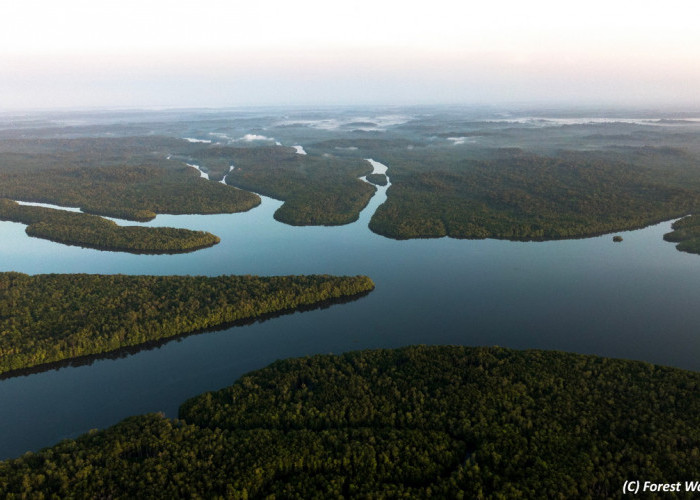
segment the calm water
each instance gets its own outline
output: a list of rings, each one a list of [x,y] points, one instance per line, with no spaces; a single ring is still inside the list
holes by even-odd
[[[538,243],[519,243],[491,240],[467,241],[450,239],[395,241],[370,233],[366,222],[384,196],[381,189],[356,224],[340,227],[291,227],[273,221],[272,214],[281,203],[267,198],[260,207],[243,214],[208,216],[160,216],[149,224],[205,229],[222,237],[220,245],[190,254],[162,256],[138,256],[69,247],[27,237],[21,224],[0,222],[0,269],[30,273],[71,272],[147,274],[366,274],[373,278],[377,290],[354,302],[186,338],[121,359],[104,359],[87,366],[65,368],[0,381],[0,458],[17,456],[89,430],[108,426],[129,415],[160,411],[175,417],[180,403],[197,394],[229,385],[243,373],[262,367],[278,358],[421,343],[428,344],[496,345],[518,348],[545,348],[642,360],[695,370],[700,369],[700,336],[697,329],[700,319],[700,257],[681,253],[661,238],[670,229],[670,222],[622,234],[625,241],[613,244],[610,235],[591,239]]]

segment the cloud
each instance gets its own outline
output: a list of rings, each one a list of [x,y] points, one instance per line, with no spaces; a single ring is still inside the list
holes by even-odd
[[[274,141],[274,138],[271,138],[263,135],[253,134],[246,134],[237,141],[241,141],[246,142],[263,141]]]

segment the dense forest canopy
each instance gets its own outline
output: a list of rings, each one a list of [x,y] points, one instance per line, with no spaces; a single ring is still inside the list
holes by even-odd
[[[224,325],[237,321],[368,292],[375,287],[368,277],[337,277],[325,275],[269,277],[241,276],[144,276],[65,274],[30,275],[7,272],[0,275],[0,373],[88,355],[97,354]]]
[[[664,240],[677,243],[676,248],[680,251],[697,254],[700,254],[700,215],[693,215],[683,218],[677,221],[672,224],[673,231],[664,235]]]
[[[86,212],[131,220],[150,220],[158,213],[178,214],[187,213],[229,213],[249,210],[261,202],[255,194],[228,187],[222,184],[201,179],[198,172],[181,161],[169,159],[173,152],[189,153],[201,146],[184,141],[162,137],[136,137],[106,138],[87,137],[67,139],[0,140],[0,198],[48,203],[81,208]]]
[[[242,498],[275,496],[289,498],[330,497],[487,498],[595,498],[622,497],[623,483],[631,478],[655,482],[695,479],[700,471],[700,374],[643,363],[547,351],[516,351],[500,348],[436,347],[415,346],[394,350],[367,351],[280,361],[243,377],[230,387],[194,398],[181,405],[179,421],[152,415],[130,418],[113,427],[0,464],[0,482],[8,498],[34,495],[174,498],[196,496]]]
[[[385,174],[381,174],[379,173],[377,174],[373,173],[366,176],[367,181],[380,186],[384,186],[388,184],[388,180]]]
[[[72,207],[81,207],[85,212],[131,220],[145,221],[154,218],[157,213],[179,214],[188,213],[230,213],[248,210],[258,205],[261,199],[255,194],[201,179],[197,172],[184,164],[163,159],[139,165],[73,167],[69,165],[34,170],[29,168],[18,171],[0,168],[0,197],[22,201],[43,202]],[[35,159],[38,163],[51,162],[50,158]],[[10,162],[0,156],[0,165]]]
[[[569,498],[621,497],[624,480],[637,479],[661,483],[696,478],[700,472],[700,374],[643,363],[553,352],[481,348],[420,346],[280,361],[241,378],[231,386],[184,402],[177,420],[154,414],[130,418],[111,428],[0,464],[0,496],[11,497],[248,497]],[[248,210],[261,202],[253,191],[285,201],[274,217],[291,225],[344,224],[354,221],[377,189],[359,178],[382,185],[388,177],[373,174],[366,157],[387,164],[392,185],[369,225],[374,232],[393,238],[441,237],[534,240],[579,237],[641,227],[658,221],[693,214],[675,223],[666,238],[681,250],[700,254],[700,151],[697,122],[673,118],[610,123],[564,123],[539,117],[512,120],[479,110],[480,120],[449,111],[422,114],[410,109],[405,120],[346,119],[313,112],[297,120],[260,115],[221,119],[191,113],[188,120],[80,126],[10,127],[0,131],[0,212],[3,218],[25,222],[30,234],[75,244],[120,247],[158,239],[217,238],[208,234],[131,232],[94,216],[18,206],[12,199],[81,207],[85,212],[146,221],[161,213],[224,213]],[[104,275],[29,275],[0,272],[0,373],[9,378],[26,368],[146,343],[271,313],[367,293],[374,285],[368,277],[295,276],[262,278],[249,276],[179,277]],[[199,165],[214,182],[205,181],[188,163]],[[307,154],[300,154],[289,144],[302,144]]]
[[[333,156],[300,155],[293,148],[275,147],[260,147],[256,148],[241,148],[231,153],[235,168],[226,176],[226,183],[285,201],[275,215],[276,220],[294,225],[335,225],[346,224],[357,220],[359,213],[369,201],[375,191],[374,187],[358,178],[372,172],[371,164],[361,159],[344,159]]]
[[[333,225],[354,222],[375,191],[373,186],[358,179],[366,174],[371,184],[386,185],[386,176],[371,174],[372,168],[364,158],[374,158],[389,166],[391,182],[386,201],[373,216],[369,227],[379,234],[400,239],[421,237],[494,238],[529,240],[572,238],[637,228],[697,211],[700,206],[700,157],[692,147],[608,145],[598,149],[572,149],[500,147],[453,147],[460,142],[444,143],[445,139],[462,140],[512,134],[509,129],[453,132],[434,132],[441,141],[425,140],[430,129],[412,129],[408,124],[391,132],[393,138],[345,137],[349,133],[337,133],[341,137],[308,143],[308,154],[298,154],[294,148],[281,146],[220,144],[151,137],[56,139],[0,141],[0,197],[81,207],[87,212],[144,221],[160,213],[214,213],[247,210],[260,202],[252,191],[284,201],[274,218],[291,225]],[[187,163],[199,165],[213,179],[242,189],[231,189],[221,182],[205,182]],[[516,134],[520,142],[543,131],[521,130]],[[564,131],[574,138],[593,140],[574,127]],[[601,134],[601,143],[616,136]]]
[[[83,212],[137,221],[149,221],[159,213],[228,213],[248,210],[260,204],[260,198],[254,194],[202,179],[196,171],[181,161],[169,160],[168,150],[192,149],[188,142],[165,138],[128,137],[124,138],[87,138],[56,140],[42,140],[0,141],[0,219],[26,223],[28,235],[68,244],[100,249],[144,253],[171,253],[191,251],[216,244],[220,238],[210,233],[173,228],[121,227],[110,221],[89,215],[43,208],[19,206],[11,200],[48,203],[71,207],[80,207]]]
[[[622,230],[634,229],[697,211],[700,206],[700,152],[690,142],[674,147],[662,145],[666,142],[678,143],[678,137],[670,135],[658,140],[658,145],[588,147],[584,149],[558,149],[547,142],[579,147],[592,139],[577,138],[581,127],[573,126],[563,131],[528,129],[488,131],[441,132],[435,135],[466,141],[471,137],[501,136],[516,143],[540,136],[541,144],[528,143],[529,148],[511,147],[486,148],[482,145],[461,146],[437,141],[417,141],[408,145],[402,140],[368,139],[354,141],[324,140],[306,147],[315,154],[330,152],[348,157],[372,157],[387,165],[392,184],[387,193],[388,198],[371,219],[370,228],[379,234],[398,239],[423,237],[494,238],[521,240],[539,240],[583,237]],[[608,143],[614,136],[603,135],[596,142]],[[446,128],[449,124],[439,123],[434,131]]]
[[[675,152],[655,151],[654,158],[645,165],[636,161],[636,155],[561,152],[555,156],[546,156],[518,151],[494,152],[490,160],[472,160],[427,150],[420,152],[413,150],[409,154],[385,152],[383,159],[389,167],[392,185],[389,189],[387,202],[378,209],[370,223],[370,229],[381,234],[395,238],[433,237],[527,239],[554,239],[589,236],[626,229],[634,229],[696,211],[700,208],[700,160],[677,159]]]
[[[190,145],[184,150],[180,149],[170,158],[185,162],[193,162],[206,171],[212,180],[225,180],[226,184],[284,201],[283,205],[274,214],[275,219],[291,225],[342,225],[355,221],[374,193],[376,188],[361,181],[359,177],[370,173],[373,169],[366,160],[357,158],[343,158],[333,154],[299,154],[295,148],[277,145],[239,146],[201,143],[196,146]]]
[[[150,137],[128,137],[124,138],[82,138],[59,140],[44,139],[0,142],[0,197],[17,200],[42,202],[81,207],[85,212],[142,221],[151,219],[158,213],[228,213],[248,210],[261,202],[251,190],[286,202],[274,215],[278,220],[295,225],[331,225],[346,224],[355,220],[374,192],[374,187],[357,179],[371,172],[372,168],[364,159],[341,158],[331,155],[300,155],[294,148],[275,146],[237,147]],[[213,181],[226,179],[226,183],[204,181],[188,163],[200,165]]]

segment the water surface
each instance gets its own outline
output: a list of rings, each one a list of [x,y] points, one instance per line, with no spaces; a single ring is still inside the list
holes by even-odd
[[[68,367],[0,381],[0,458],[14,457],[95,428],[107,427],[130,415],[160,411],[173,418],[184,399],[231,384],[242,374],[281,358],[371,348],[424,344],[499,345],[507,347],[553,349],[641,360],[695,370],[700,369],[700,338],[696,327],[700,322],[700,257],[679,252],[661,236],[670,230],[670,221],[637,231],[621,232],[623,243],[612,243],[612,235],[580,240],[528,243],[488,240],[439,239],[396,241],[373,234],[367,227],[370,215],[386,197],[381,187],[357,223],[339,227],[293,227],[276,222],[271,215],[282,203],[265,197],[259,207],[242,214],[198,216],[159,216],[146,225],[167,225],[209,231],[221,237],[221,244],[189,254],[165,255],[135,255],[71,247],[25,236],[25,225],[0,221],[0,269],[31,273],[65,273],[186,274],[197,275],[248,274],[271,275],[325,273],[344,275],[366,274],[376,282],[376,291],[354,302],[181,339],[120,359],[101,359],[88,366]]]

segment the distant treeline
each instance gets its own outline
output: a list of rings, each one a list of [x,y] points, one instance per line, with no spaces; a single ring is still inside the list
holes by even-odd
[[[181,497],[274,498],[601,498],[622,497],[623,485],[630,478],[659,483],[694,480],[700,471],[700,374],[638,362],[545,351],[515,351],[499,348],[431,347],[420,346],[281,361],[243,377],[231,387],[191,399],[181,406],[179,421],[152,415],[134,417],[104,431],[98,431],[21,458],[0,463],[0,481],[6,498],[40,497],[169,498]],[[693,493],[680,493],[677,497],[690,498]]]
[[[538,240],[582,237],[640,227],[697,211],[700,207],[700,159],[686,150],[668,147],[622,147],[588,151],[556,151],[547,156],[513,148],[492,149],[456,148],[452,145],[418,145],[407,148],[400,140],[357,141],[358,149],[343,151],[343,155],[375,158],[390,167],[392,184],[387,193],[388,198],[371,219],[370,228],[379,234],[398,239],[448,236],[458,238],[495,238],[519,240]],[[307,149],[319,154],[335,142],[326,141],[309,145]]]
[[[21,205],[13,201],[0,199],[0,219],[27,224],[26,233],[31,236],[66,244],[102,250],[153,254],[176,253],[188,252],[214,245],[220,242],[220,237],[207,232],[165,227],[121,226],[110,220],[97,216],[82,213],[35,206]]]
[[[165,151],[187,150],[189,142],[163,138],[137,137],[133,138],[89,138],[58,140],[0,141],[0,198],[49,203],[82,208],[85,212],[130,220],[145,221],[154,218],[157,213],[178,214],[196,213],[200,214],[241,212],[257,206],[261,201],[257,195],[199,178],[199,173],[181,161],[167,160]]]
[[[211,179],[220,180],[225,176],[227,184],[277,199],[285,202],[274,214],[275,219],[291,225],[339,225],[351,223],[359,218],[359,213],[370,200],[375,191],[374,187],[357,179],[373,170],[365,159],[342,158],[333,154],[319,155],[299,155],[294,148],[278,146],[260,146],[238,147],[210,144],[201,144],[196,148],[191,146],[173,156],[173,159],[198,163],[208,173]],[[236,167],[230,172],[230,166]]]
[[[495,238],[522,240],[555,239],[588,236],[620,230],[638,228],[700,209],[700,188],[692,185],[683,186],[672,179],[684,168],[666,164],[664,169],[655,169],[581,153],[553,158],[517,152],[509,157],[490,161],[443,160],[436,154],[423,160],[419,168],[400,160],[392,171],[392,185],[389,189],[387,202],[380,206],[370,223],[370,228],[377,233],[398,239],[420,237]],[[696,166],[696,184],[700,179],[700,170]]]
[[[0,197],[81,207],[87,212],[145,221],[159,213],[214,213],[247,210],[260,202],[255,194],[201,179],[196,171],[183,162],[197,162],[216,180],[226,175],[226,183],[285,201],[275,214],[276,219],[292,225],[334,225],[354,222],[377,188],[358,179],[364,175],[381,186],[387,178],[373,175],[367,157],[375,158],[391,167],[392,185],[387,192],[387,199],[369,221],[372,231],[397,239],[426,237],[487,238],[538,240],[584,237],[640,227],[700,210],[700,159],[686,150],[669,147],[613,147],[603,150],[550,152],[549,156],[512,148],[478,150],[437,143],[411,144],[404,140],[341,139],[308,144],[308,155],[297,154],[294,148],[277,146],[239,147],[143,137],[139,138],[18,141],[0,141]]]
[[[196,213],[200,214],[241,212],[257,206],[261,201],[257,195],[200,178],[196,170],[183,164],[173,162],[173,166],[160,164],[133,166],[66,168],[47,169],[40,172],[4,173],[0,170],[0,197],[24,201],[42,202],[81,208],[88,213],[140,221],[153,219],[157,213],[180,214]]]
[[[293,148],[208,146],[192,152],[190,156],[216,167],[216,175],[223,175],[230,164],[237,166],[226,178],[228,183],[286,201],[274,217],[289,224],[333,224],[353,221],[372,193],[355,179],[365,173],[369,165],[361,158],[374,157],[392,167],[392,181],[387,200],[372,217],[369,228],[380,234],[399,239],[422,237],[491,238],[530,240],[573,238],[638,228],[700,209],[700,159],[685,150],[669,147],[621,147],[589,151],[560,151],[548,156],[513,148],[466,150],[444,145],[413,145],[402,139],[337,139],[308,144],[308,155],[297,155]],[[385,175],[368,174],[367,180],[382,186],[388,182]]]
[[[298,276],[268,277],[240,276],[199,277],[183,276],[139,276],[68,274],[29,275],[7,271],[0,276],[0,373],[87,355],[109,352],[124,347],[175,336],[267,314],[367,292],[375,287],[368,277]]]

